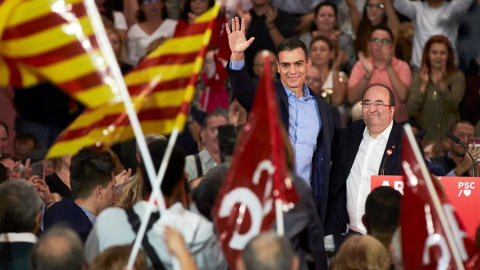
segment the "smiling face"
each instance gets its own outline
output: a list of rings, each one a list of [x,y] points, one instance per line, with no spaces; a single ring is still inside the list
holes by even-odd
[[[297,48],[291,51],[282,51],[279,53],[278,68],[280,75],[281,82],[290,90],[294,92],[302,91],[304,82],[305,82],[308,66],[309,68],[309,63],[304,52],[301,48]]]
[[[385,15],[385,10],[383,2],[383,0],[369,0],[367,4],[365,8],[366,8],[366,13],[367,17],[373,26],[377,25],[381,23]]]
[[[330,47],[328,43],[322,40],[318,40],[313,43],[310,47],[310,56],[312,61],[312,65],[319,67],[322,66],[328,65],[331,60],[333,57],[333,51]]]
[[[322,6],[318,11],[315,21],[316,24],[318,29],[322,31],[331,31],[335,28],[336,20],[335,13],[334,9],[330,6]]]
[[[393,119],[393,115],[396,107],[386,106],[374,106],[375,103],[381,103],[384,105],[390,105],[390,96],[389,92],[386,88],[382,86],[377,85],[371,87],[367,89],[363,96],[362,103],[366,103],[367,102],[371,103],[370,106],[366,106],[362,105],[362,113],[363,119],[368,129],[371,136],[375,137],[382,132],[389,126]]]
[[[434,69],[440,69],[445,68],[447,64],[448,54],[448,50],[446,45],[442,43],[434,43],[430,46],[428,54],[428,59],[430,63],[430,67]]]

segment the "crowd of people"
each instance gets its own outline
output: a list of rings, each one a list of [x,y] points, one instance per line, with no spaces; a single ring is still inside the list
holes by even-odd
[[[288,170],[301,200],[284,216],[285,236],[280,237],[273,231],[262,233],[252,238],[233,267],[245,269],[402,269],[399,217],[402,195],[391,187],[380,187],[370,191],[371,175],[401,175],[403,124],[410,123],[419,145],[424,150],[426,165],[434,175],[473,177],[480,167],[480,114],[477,106],[480,102],[480,47],[472,48],[457,40],[480,40],[473,32],[477,27],[480,2],[471,0],[340,0],[330,1],[240,0],[227,7],[226,32],[231,53],[228,63],[219,57],[217,48],[209,48],[198,81],[187,124],[175,145],[161,187],[167,210],[160,215],[159,209],[154,210],[149,220],[142,246],[134,265],[135,269],[178,269],[215,269],[229,269],[211,211],[228,170],[235,142],[253,106],[259,80],[268,65],[285,137]],[[144,163],[134,140],[116,145],[103,152],[85,148],[70,156],[46,159],[46,152],[58,134],[82,112],[83,105],[72,100],[49,82],[25,89],[15,89],[13,101],[18,113],[13,127],[0,120],[0,265],[6,269],[124,269],[153,189]],[[173,35],[178,21],[190,23],[215,4],[213,0],[131,0],[127,1],[95,0],[121,71],[126,74],[148,54]],[[145,137],[155,168],[158,172],[168,144],[168,138],[160,134],[150,134]],[[8,142],[13,128],[17,132],[11,146]],[[240,130],[225,137],[224,130]],[[475,242],[480,246],[480,231]]]

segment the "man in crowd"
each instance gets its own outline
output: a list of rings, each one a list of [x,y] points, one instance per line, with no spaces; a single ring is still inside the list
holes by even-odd
[[[9,130],[7,124],[0,120],[0,155],[3,155],[4,153],[8,153],[8,144]]]
[[[5,182],[0,185],[0,263],[2,269],[28,269],[28,257],[33,246],[37,241],[36,234],[40,226],[42,202],[32,184],[25,180],[19,179],[17,180],[10,180]]]
[[[471,158],[467,153],[467,148],[475,160],[480,159],[480,147],[469,146],[471,140],[475,135],[475,127],[470,122],[462,120],[453,124],[450,130],[450,133],[459,139],[460,143],[455,142],[449,138],[448,141],[450,148],[445,154],[446,155],[431,158],[432,162],[443,167],[446,173],[446,176],[473,176],[471,170],[473,166],[473,162]]]
[[[241,257],[237,262],[237,268],[241,270],[275,269],[278,270],[293,270],[298,269],[298,261],[287,239],[278,235],[275,232],[271,231],[262,233],[252,238],[243,251]]]
[[[185,162],[185,170],[188,176],[188,180],[189,182],[199,177],[203,176],[212,168],[221,163],[221,159],[219,143],[217,138],[216,129],[218,126],[227,125],[229,120],[222,114],[217,112],[213,112],[204,119],[201,126],[200,138],[205,148],[197,154],[187,156]]]
[[[295,163],[295,174],[311,185],[322,223],[325,220],[327,193],[329,186],[330,156],[334,123],[331,108],[326,102],[305,85],[306,74],[310,64],[306,47],[303,42],[295,38],[287,38],[280,43],[277,49],[278,55],[277,67],[280,74],[280,81],[275,82],[275,91],[279,106],[280,118],[289,135],[289,139],[293,147]],[[245,67],[245,51],[254,41],[253,37],[247,40],[245,36],[245,20],[242,18],[241,27],[238,17],[232,20],[232,31],[227,28],[229,43],[232,54],[228,67],[229,74],[233,91],[239,103],[248,111],[252,108],[256,89],[250,79]]]
[[[37,140],[32,133],[20,133],[15,136],[14,143],[14,155],[17,160],[24,161],[30,153],[31,154],[34,150],[39,148],[39,145]]]
[[[411,71],[407,63],[395,57],[393,34],[389,27],[383,25],[373,27],[368,44],[368,49],[372,57],[366,58],[362,52],[359,53],[359,59],[352,70],[348,84],[348,101],[353,104],[359,101],[364,91],[372,84],[384,84],[393,91],[395,99],[395,111],[394,120],[398,123],[408,120],[408,113],[406,107],[409,89],[411,82]]]
[[[402,195],[396,190],[388,186],[381,186],[374,189],[367,197],[365,208],[365,214],[362,219],[363,223],[367,229],[367,233],[371,235],[381,242],[388,251],[393,234],[399,224],[401,200]]]
[[[361,221],[365,211],[365,203],[370,190],[370,176],[383,173],[387,175],[401,175],[401,136],[403,131],[402,127],[392,120],[395,110],[395,100],[393,92],[386,86],[377,84],[367,88],[362,97],[362,112],[363,120],[354,121],[347,129],[336,129],[332,149],[332,156],[331,181],[325,229],[327,235],[334,234],[336,249],[341,245],[346,234],[366,234],[367,230]]]
[[[53,227],[44,233],[40,238],[37,244],[33,247],[30,259],[30,270],[55,270],[62,269],[79,270],[86,269],[84,252],[83,251],[83,246],[81,240],[77,234],[69,228],[61,227]]]
[[[189,195],[186,186],[186,176],[184,172],[185,155],[177,144],[173,149],[161,187],[164,200],[168,209],[160,216],[158,208],[152,213],[142,245],[155,269],[162,267],[166,269],[173,269],[171,258],[163,236],[164,226],[168,226],[179,230],[184,237],[187,245],[199,269],[226,269],[227,265],[214,231],[213,224],[198,214],[188,210],[189,204],[188,199]],[[104,250],[112,246],[131,244],[135,240],[140,224],[140,220],[147,208],[147,201],[136,202],[132,209],[110,208],[103,212],[98,218],[89,236],[85,246],[86,257],[88,264]],[[158,171],[167,147],[168,142],[164,141],[151,142],[148,147],[154,163],[155,171]],[[143,198],[149,198],[152,191],[151,180],[146,172],[145,166],[142,161],[140,165],[140,177],[143,181]]]
[[[52,205],[46,212],[43,220],[45,230],[60,222],[64,222],[77,233],[84,243],[99,213],[106,208],[112,206],[115,182],[114,169],[115,165],[109,152],[97,152],[88,148],[84,148],[77,153],[72,157],[70,171],[70,177],[73,200],[68,199],[64,199]]]

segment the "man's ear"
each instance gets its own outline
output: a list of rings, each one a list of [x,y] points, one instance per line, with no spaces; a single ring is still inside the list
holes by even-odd
[[[299,268],[299,260],[297,256],[293,256],[292,261],[292,270],[298,270]]]
[[[102,199],[103,195],[104,189],[101,185],[100,185],[96,186],[96,187],[94,191],[95,193],[95,198],[100,199]]]
[[[236,261],[236,269],[241,270],[245,270],[245,266],[242,260],[241,255]]]

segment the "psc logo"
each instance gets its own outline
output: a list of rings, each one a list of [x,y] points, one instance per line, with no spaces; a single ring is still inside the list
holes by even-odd
[[[469,197],[472,193],[475,188],[475,182],[458,182],[458,188],[459,190],[458,197],[461,197],[463,193],[463,196]]]

